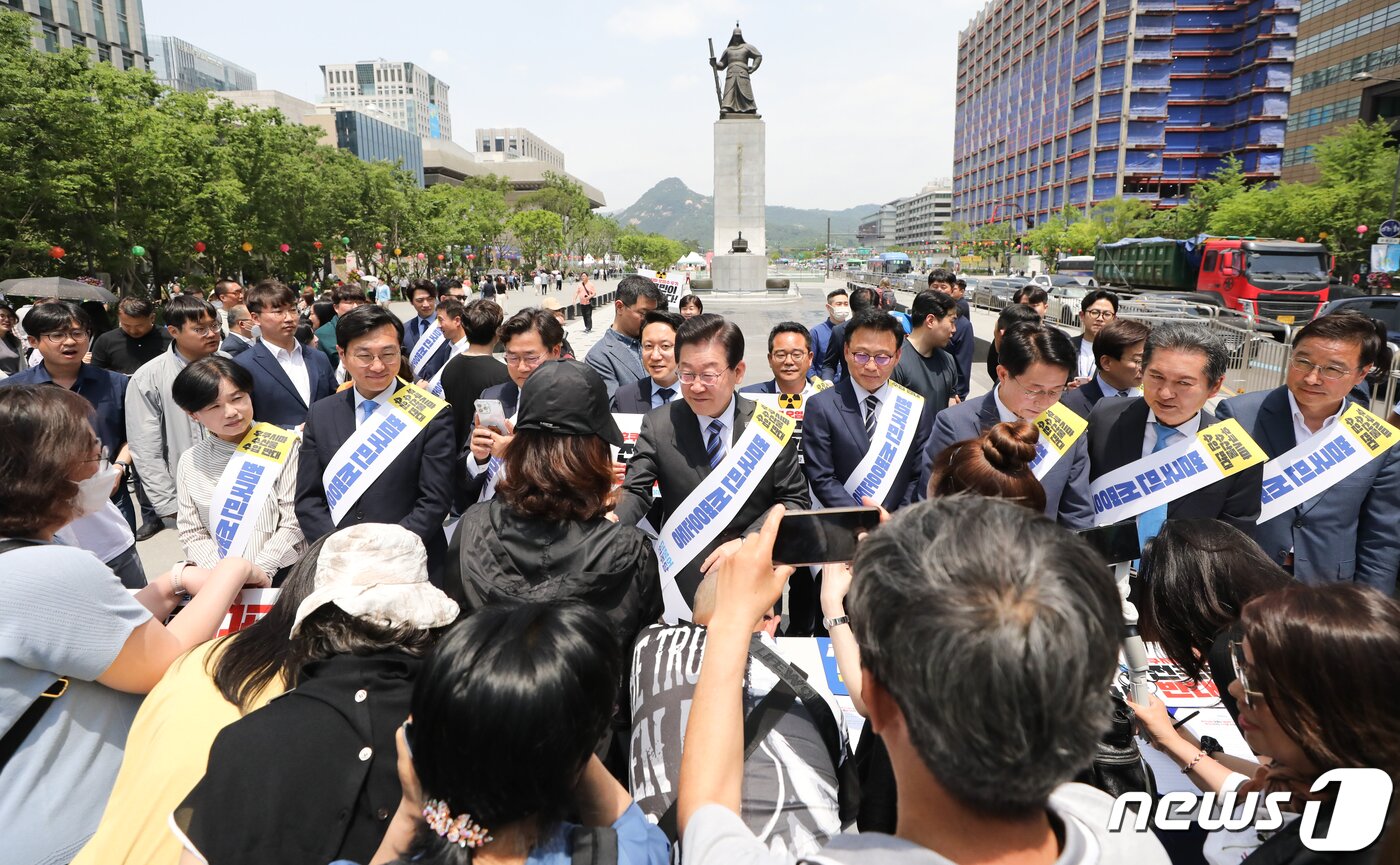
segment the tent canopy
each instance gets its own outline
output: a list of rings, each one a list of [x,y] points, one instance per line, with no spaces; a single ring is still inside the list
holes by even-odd
[[[706,262],[705,258],[696,252],[692,251],[676,263],[679,265],[704,265]]]

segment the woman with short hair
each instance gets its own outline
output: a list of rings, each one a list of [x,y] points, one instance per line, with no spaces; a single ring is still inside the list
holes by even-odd
[[[679,303],[679,311],[681,316],[686,319],[692,318],[703,313],[703,304],[700,298],[693,294],[689,294],[682,297]]]
[[[262,503],[255,513],[241,513],[251,500],[245,485],[236,475],[249,462],[240,456],[240,446],[253,428],[252,375],[245,368],[222,356],[211,356],[187,365],[173,380],[171,394],[175,403],[211,434],[182,455],[176,472],[177,520],[181,543],[188,560],[201,567],[211,567],[231,552],[247,559],[277,587],[305,548],[305,541],[295,514],[295,492],[300,440],[272,425],[259,425],[277,436],[288,436],[285,459],[278,465],[259,460],[251,467],[277,473],[262,480]],[[252,525],[238,551],[227,546],[239,539],[219,530],[220,514],[229,506]]]
[[[182,653],[214,636],[233,599],[245,584],[265,585],[248,561],[229,556],[211,570],[178,566],[132,595],[110,569],[87,551],[53,542],[55,533],[71,521],[106,505],[114,477],[102,469],[101,446],[88,420],[92,408],[82,397],[61,387],[21,385],[0,389],[0,475],[5,485],[0,500],[0,567],[6,599],[0,606],[0,726],[7,733],[0,754],[0,826],[4,826],[4,860],[15,865],[70,861],[95,830],[117,773],[126,737],[141,701]],[[185,595],[194,597],[167,626],[164,622]]]

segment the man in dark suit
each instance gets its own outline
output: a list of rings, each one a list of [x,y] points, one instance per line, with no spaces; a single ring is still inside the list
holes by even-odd
[[[872,310],[859,313],[846,324],[845,364],[850,373],[832,388],[813,395],[804,405],[802,449],[804,473],[809,481],[816,506],[832,508],[862,505],[847,488],[853,474],[873,446],[880,447],[886,443],[878,434],[878,419],[884,409],[894,410],[900,394],[889,380],[900,360],[904,335],[902,325],[891,316]],[[918,420],[911,425],[901,424],[910,440],[902,461],[892,468],[893,480],[877,504],[891,511],[912,501],[934,416],[932,406],[911,390],[901,396],[918,406]]]
[[[1176,444],[1217,422],[1216,416],[1203,408],[1220,390],[1228,366],[1228,350],[1223,340],[1201,327],[1175,324],[1155,326],[1144,347],[1143,397],[1101,399],[1089,416],[1087,432],[1091,483],[1099,477]],[[1259,516],[1263,467],[1261,463],[1170,501],[1167,505],[1139,515],[1136,522],[1142,544],[1156,535],[1164,519],[1216,518],[1248,532]]]
[[[354,386],[312,405],[304,428],[298,469],[295,512],[305,537],[311,543],[343,526],[374,522],[398,524],[421,537],[427,550],[430,573],[439,585],[446,549],[443,523],[452,503],[455,444],[451,412],[444,407],[422,429],[411,430],[412,441],[354,501],[337,524],[330,513],[323,477],[337,451],[377,409],[406,384],[396,379],[401,353],[402,325],[395,316],[377,305],[363,305],[339,317],[337,325],[337,350]]]
[[[612,396],[611,411],[618,413],[646,413],[679,397],[680,393],[675,355],[675,335],[683,319],[679,314],[660,310],[652,310],[646,314],[641,332],[642,363],[648,374],[646,378],[620,385]]]
[[[410,283],[408,291],[409,299],[415,311],[415,316],[409,319],[404,325],[403,349],[405,354],[409,354],[420,337],[430,329],[434,322],[437,303],[436,286],[428,279],[415,279]]]
[[[261,329],[262,337],[255,345],[235,358],[235,362],[249,371],[255,380],[252,396],[255,420],[293,429],[303,425],[311,404],[334,393],[336,386],[334,371],[323,353],[303,346],[294,338],[298,320],[295,295],[289,287],[275,280],[265,280],[249,290],[247,300],[248,313]],[[242,307],[235,307],[230,313],[231,320]]]
[[[677,349],[683,398],[645,416],[615,511],[622,524],[634,525],[648,513],[653,503],[653,485],[659,485],[664,520],[720,465],[753,416],[755,404],[734,392],[745,371],[743,334],[736,325],[715,314],[703,314],[684,321],[677,334]],[[756,487],[713,541],[688,562],[677,576],[677,585],[687,604],[691,603],[701,578],[700,566],[708,555],[725,543],[739,540],[745,533],[757,530],[770,507],[781,502],[790,510],[807,508],[810,504],[806,481],[798,465],[796,445],[790,440]]]
[[[1269,520],[1246,528],[1266,553],[1304,582],[1314,584],[1349,580],[1370,585],[1389,595],[1394,593],[1400,560],[1400,533],[1394,523],[1400,512],[1400,444],[1366,462],[1332,487]],[[1215,414],[1222,419],[1235,417],[1273,460],[1322,430],[1334,426],[1349,403],[1348,392],[1377,366],[1389,367],[1385,330],[1368,317],[1355,312],[1340,312],[1314,319],[1297,333],[1285,385],[1268,391],[1251,392],[1221,402]]]
[[[231,358],[235,358],[252,348],[255,342],[253,335],[254,322],[246,305],[239,304],[230,307],[226,311],[228,323],[228,334],[220,345],[220,350]]]
[[[547,360],[559,359],[563,338],[563,329],[554,315],[547,310],[533,308],[519,311],[502,324],[499,335],[504,347],[509,381],[484,389],[478,399],[501,401],[505,417],[513,420],[518,408],[520,389],[533,371]],[[491,482],[511,436],[484,426],[475,421],[466,451],[462,454],[463,486],[460,504],[467,505],[492,495]]]
[[[1142,380],[1142,358],[1146,339],[1151,330],[1149,326],[1133,319],[1118,319],[1111,322],[1100,330],[1091,344],[1092,349],[1098,354],[1096,371],[1089,380],[1064,395],[1060,402],[1086,419],[1097,402],[1106,396],[1136,396]]]
[[[768,362],[774,378],[741,388],[740,394],[781,394],[809,396],[817,392],[812,383],[812,367],[815,357],[813,350],[814,341],[810,331],[804,325],[794,321],[784,321],[774,326],[768,336]]]
[[[1041,322],[1027,322],[1011,326],[1002,335],[997,374],[998,383],[990,393],[944,409],[934,420],[915,497],[925,497],[934,459],[950,445],[976,437],[1000,422],[1033,421],[1058,401],[1075,369],[1075,357],[1068,337],[1062,332]],[[1094,510],[1089,491],[1089,461],[1085,438],[1083,434],[1040,480],[1046,495],[1046,516],[1076,532],[1093,525]]]

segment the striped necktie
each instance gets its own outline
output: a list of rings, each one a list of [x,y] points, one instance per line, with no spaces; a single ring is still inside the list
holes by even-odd
[[[720,462],[723,454],[722,435],[725,425],[721,419],[713,419],[708,426],[707,458],[711,469],[716,468]]]
[[[873,442],[875,435],[875,429],[880,402],[879,398],[872,394],[864,400],[865,412],[864,424],[868,442]]]

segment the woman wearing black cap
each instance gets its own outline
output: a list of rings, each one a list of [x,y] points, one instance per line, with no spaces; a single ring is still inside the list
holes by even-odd
[[[530,375],[521,391],[517,418],[493,500],[475,505],[465,512],[454,535],[445,590],[468,613],[493,601],[508,599],[536,601],[571,599],[586,602],[607,615],[620,647],[630,647],[640,630],[660,617],[662,606],[657,560],[651,542],[639,529],[614,523],[604,516],[612,507],[613,478],[610,445],[621,446],[622,436],[608,409],[609,402],[603,379],[587,365],[573,360],[546,361]]]

